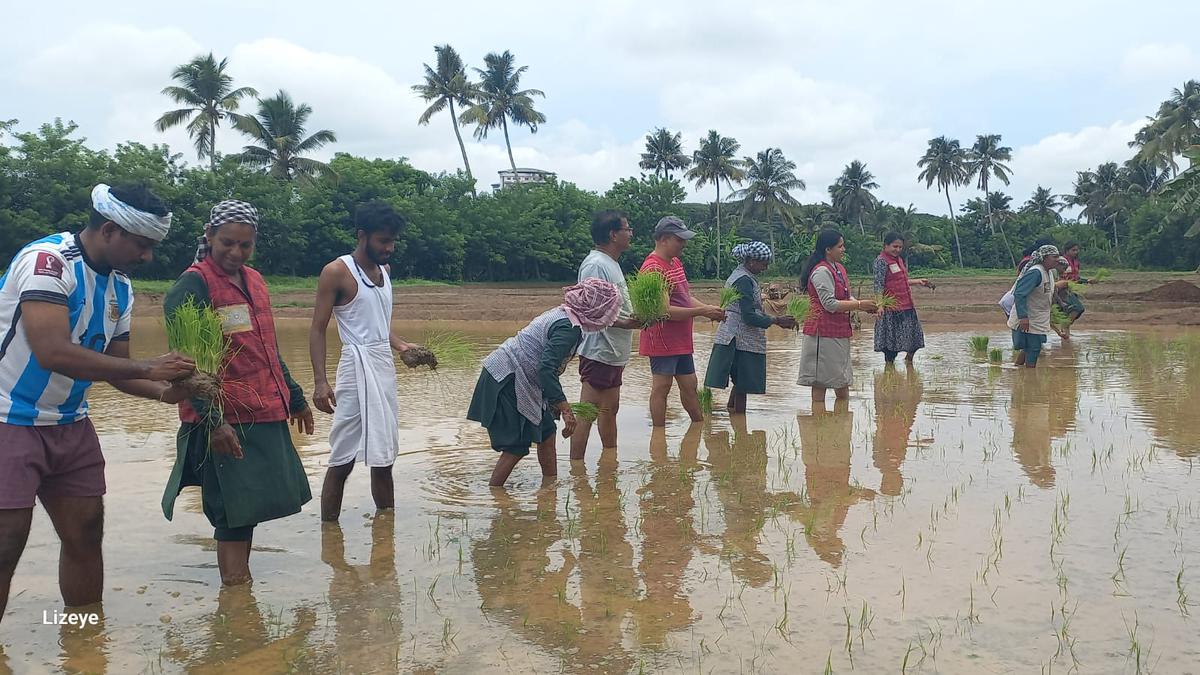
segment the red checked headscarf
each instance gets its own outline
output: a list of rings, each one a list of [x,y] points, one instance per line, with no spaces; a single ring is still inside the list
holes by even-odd
[[[597,332],[610,327],[616,320],[622,304],[621,295],[616,286],[609,282],[598,278],[588,278],[577,285],[565,288],[563,308],[572,322],[580,327],[585,332]]]

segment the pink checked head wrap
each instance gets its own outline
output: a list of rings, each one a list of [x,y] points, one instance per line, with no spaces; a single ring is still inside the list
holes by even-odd
[[[621,295],[616,286],[609,282],[598,278],[588,278],[579,284],[564,289],[564,302],[562,306],[572,323],[581,327],[584,332],[597,332],[610,327],[618,317],[622,302]]]

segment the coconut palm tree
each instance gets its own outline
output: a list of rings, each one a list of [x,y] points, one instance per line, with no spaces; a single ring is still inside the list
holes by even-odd
[[[968,153],[967,166],[967,181],[977,179],[977,187],[984,193],[986,206],[990,180],[993,176],[1006,185],[1010,183],[1011,169],[1002,162],[1012,161],[1011,148],[999,145],[1002,137],[998,134],[978,135],[974,144]],[[989,208],[987,215],[990,231],[995,235],[995,227],[993,218]]]
[[[949,216],[952,225],[959,265],[963,268],[963,259],[954,211],[949,192],[951,188],[956,188],[967,183],[967,154],[958,140],[942,136],[930,140],[925,154],[916,162],[921,171],[918,176],[918,181],[924,181],[928,190],[936,182],[939,192],[944,192],[947,200]]]
[[[824,203],[802,205],[795,210],[792,226],[793,233],[801,233],[812,234],[824,229],[835,228],[839,225],[835,211],[828,205]]]
[[[879,205],[878,199],[870,192],[880,186],[874,180],[874,176],[866,169],[866,165],[857,160],[853,160],[829,189],[832,205],[847,222],[857,221],[860,227],[860,232],[865,236],[865,228],[863,224],[863,213],[875,210]]]
[[[740,144],[733,137],[724,137],[714,130],[709,130],[707,136],[701,140],[699,149],[693,152],[692,166],[685,177],[696,184],[697,190],[710,183],[714,185],[716,190],[715,207],[716,211],[715,228],[716,270],[718,279],[721,275],[721,255],[720,186],[723,181],[731,191],[733,183],[741,184],[746,174],[741,161],[736,158],[736,154],[740,148]]]
[[[460,123],[477,125],[474,134],[477,139],[485,139],[490,129],[501,128],[503,131],[511,169],[516,172],[516,166],[513,158],[508,124],[510,119],[515,126],[527,126],[532,133],[536,133],[539,125],[546,123],[546,116],[534,108],[533,97],[545,97],[544,91],[536,89],[520,89],[520,79],[529,66],[515,67],[515,56],[507,50],[500,54],[492,52],[485,56],[485,69],[474,69],[482,80],[473,85],[477,102],[460,115]]]
[[[1020,209],[1020,213],[1032,215],[1046,221],[1057,223],[1062,222],[1062,217],[1059,211],[1064,205],[1059,196],[1054,194],[1049,188],[1045,188],[1039,185],[1025,204]]]
[[[306,136],[306,124],[313,108],[303,103],[296,105],[286,91],[281,90],[273,97],[259,100],[257,116],[236,115],[235,127],[250,138],[252,144],[245,147],[238,157],[244,165],[265,169],[274,177],[287,180],[295,179],[304,184],[309,184],[319,177],[335,177],[332,169],[325,163],[302,156],[337,140],[333,131],[323,129]]]
[[[1095,170],[1078,172],[1073,188],[1073,194],[1067,197],[1068,203],[1081,208],[1081,216],[1091,224],[1098,227],[1110,225],[1112,229],[1114,248],[1119,247],[1119,239],[1117,229],[1118,219],[1121,214],[1120,206],[1125,180],[1119,167],[1114,161],[1099,165]]]
[[[1200,145],[1194,145],[1184,150],[1184,156],[1190,160],[1190,166],[1173,180],[1166,184],[1162,190],[1163,196],[1172,201],[1172,211],[1195,214],[1200,213]],[[1200,235],[1200,217],[1185,234],[1185,238]]]
[[[434,47],[436,55],[436,70],[425,63],[425,82],[411,86],[415,92],[431,104],[421,115],[418,120],[419,125],[427,125],[433,115],[448,109],[454,133],[460,148],[465,170],[469,179],[474,180],[463,140],[459,128],[458,115],[455,111],[455,104],[464,109],[471,105],[477,93],[468,78],[461,58],[453,47],[447,44]]]
[[[209,158],[211,171],[215,171],[216,161],[215,138],[217,129],[222,119],[233,119],[242,98],[257,96],[258,92],[252,87],[233,88],[233,78],[226,72],[227,59],[223,59],[218,63],[210,52],[207,56],[198,56],[189,62],[176,67],[171,78],[180,84],[163,88],[161,93],[179,104],[188,106],[164,113],[155,123],[156,130],[160,132],[187,123],[187,132],[194,142],[199,160]]]
[[[775,250],[775,220],[788,227],[794,226],[796,209],[800,203],[790,194],[791,190],[806,190],[806,183],[794,175],[796,164],[785,157],[779,148],[767,148],[753,157],[745,157],[743,161],[747,168],[746,175],[747,186],[732,195],[742,202],[742,218],[752,213],[760,214],[768,225],[771,248]]]
[[[1175,159],[1189,147],[1200,143],[1200,81],[1188,80],[1182,88],[1173,89],[1170,97],[1161,103],[1156,115],[1148,120],[1148,124],[1138,131],[1131,146],[1139,148],[1138,156],[1140,160],[1177,170]]]
[[[681,170],[686,168],[690,165],[692,160],[682,150],[681,132],[673,133],[664,128],[657,128],[645,137],[646,145],[646,151],[642,154],[639,163],[640,168],[651,171],[656,175],[671,179],[671,170]]]

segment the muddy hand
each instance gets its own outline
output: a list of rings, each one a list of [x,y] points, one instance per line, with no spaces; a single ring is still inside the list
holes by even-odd
[[[315,385],[312,401],[315,407],[319,410],[328,414],[333,414],[337,404],[335,392],[328,383]]]
[[[220,455],[224,455],[237,459],[242,459],[244,455],[238,438],[233,428],[228,423],[224,423],[210,433],[210,444],[212,451]]]
[[[569,404],[565,404],[560,410],[561,416],[564,423],[562,434],[563,438],[570,438],[575,431],[577,424],[577,419]]]
[[[193,360],[175,352],[172,352],[146,361],[148,371],[146,379],[157,381],[172,381],[186,377],[195,371],[196,366]]]

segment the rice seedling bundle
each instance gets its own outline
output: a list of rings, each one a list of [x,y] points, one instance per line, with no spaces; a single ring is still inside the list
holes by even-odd
[[[811,298],[807,295],[793,295],[787,306],[787,314],[795,319],[799,324],[803,324],[809,316],[811,309]]]
[[[595,404],[588,402],[580,402],[571,404],[571,408],[574,415],[580,420],[588,422],[594,422],[598,417],[600,410]]]
[[[880,312],[889,311],[894,311],[898,305],[898,299],[892,294],[884,292],[874,297],[874,301],[877,308]]]
[[[1067,289],[1069,293],[1073,293],[1079,295],[1086,294],[1087,290],[1084,284],[1077,282],[1072,281],[1068,281]]]
[[[651,271],[637,273],[627,278],[627,284],[634,316],[641,321],[644,326],[649,326],[658,321],[665,319],[668,315],[669,284],[662,272]]]
[[[1092,277],[1088,280],[1093,283],[1101,282],[1105,281],[1111,277],[1111,271],[1106,268],[1099,268]]]
[[[725,287],[721,289],[719,299],[719,307],[722,309],[726,309],[733,304],[738,302],[742,299],[742,295],[736,288],[730,287]]]
[[[979,353],[987,353],[988,351],[990,339],[988,336],[974,336],[970,338],[970,344],[972,351]]]
[[[1051,323],[1060,330],[1068,327],[1070,323],[1070,318],[1056,305],[1051,306]]]
[[[698,398],[702,412],[706,417],[711,416],[713,408],[713,391],[708,387],[703,387],[698,393]]]
[[[994,364],[998,364],[1002,363],[1003,359],[1003,351],[998,348],[994,348],[989,351],[989,361]]]
[[[221,317],[209,306],[196,303],[193,297],[180,305],[164,320],[169,349],[191,358],[196,362],[197,370],[179,383],[183,386],[189,388],[195,397],[219,404],[221,396],[221,383],[219,375],[229,349],[229,340],[224,334]]]
[[[475,360],[475,351],[473,345],[465,335],[455,332],[427,333],[422,346],[433,354],[433,362],[430,369],[436,369],[439,365],[449,367],[463,367],[472,365]]]

